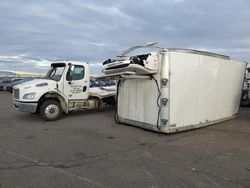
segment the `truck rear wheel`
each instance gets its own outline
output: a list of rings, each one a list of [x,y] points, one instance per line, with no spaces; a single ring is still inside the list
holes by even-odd
[[[62,109],[60,103],[58,101],[51,99],[44,101],[40,107],[40,113],[43,119],[47,121],[54,121],[60,119],[60,118],[62,115]]]

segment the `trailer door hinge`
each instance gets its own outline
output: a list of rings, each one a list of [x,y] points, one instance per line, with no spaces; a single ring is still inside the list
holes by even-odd
[[[167,78],[163,78],[161,81],[163,86],[166,86],[168,81],[168,79]]]
[[[167,119],[161,119],[162,122],[165,127],[168,121]]]
[[[166,98],[162,98],[161,101],[163,105],[167,105],[168,99]]]

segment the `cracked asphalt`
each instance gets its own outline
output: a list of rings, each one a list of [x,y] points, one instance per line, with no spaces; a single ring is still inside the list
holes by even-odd
[[[57,187],[112,187],[116,188],[139,187],[147,188],[172,187],[250,187],[250,108],[241,108],[238,118],[208,127],[170,135],[161,134],[130,126],[118,125],[113,121],[114,109],[108,108],[102,111],[75,112],[56,122],[44,122],[39,115],[18,112],[12,108],[12,99],[10,94],[1,91],[0,96],[0,188]]]

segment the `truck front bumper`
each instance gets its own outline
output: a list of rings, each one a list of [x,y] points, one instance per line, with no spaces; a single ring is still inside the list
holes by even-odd
[[[14,100],[14,108],[15,108],[20,111],[24,112],[28,112],[35,113],[37,109],[38,103],[28,102],[22,102]]]

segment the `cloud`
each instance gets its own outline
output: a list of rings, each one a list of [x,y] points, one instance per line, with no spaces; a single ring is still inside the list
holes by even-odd
[[[26,0],[14,0],[10,1],[0,1],[0,31],[1,35],[0,40],[0,64],[1,68],[13,68],[45,71],[50,62],[59,59],[63,59],[89,62],[94,72],[100,71],[100,63],[106,59],[114,57],[120,52],[129,47],[135,45],[145,44],[149,41],[157,41],[160,47],[173,47],[203,49],[213,52],[232,56],[234,58],[250,61],[250,24],[249,20],[250,16],[250,2],[246,0],[225,0],[217,1],[213,0],[209,1],[191,0],[157,0],[153,1],[149,0],[131,1],[119,0],[115,1],[103,0],[75,0],[69,1],[63,0],[59,1],[55,0],[36,1]],[[98,66],[92,65],[98,63]]]
[[[26,55],[24,54],[20,54],[22,55],[4,56],[0,56],[0,67],[3,67],[0,69],[11,70],[34,70],[35,67],[36,71],[42,72],[46,72],[54,61],[45,60],[41,59],[40,60],[32,59]],[[89,62],[90,69],[91,73],[96,74],[101,74],[102,62],[100,61],[97,61],[93,62]]]
[[[24,56],[25,58],[25,55],[23,54],[19,54],[21,55],[11,56],[0,56],[0,61],[10,61],[10,62],[23,59]]]
[[[12,69],[19,70],[33,70],[35,69],[40,70],[47,71],[50,66],[50,65],[52,62],[53,61],[44,60],[40,59],[40,60],[33,59],[23,54],[19,55],[5,56],[0,56],[0,64],[2,68],[10,70]]]

